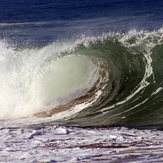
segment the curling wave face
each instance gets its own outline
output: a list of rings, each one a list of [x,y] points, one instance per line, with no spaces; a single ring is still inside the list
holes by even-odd
[[[163,79],[162,74],[163,68],[162,64],[163,58],[162,54],[163,44],[163,29],[154,32],[132,30],[126,33],[108,33],[98,37],[84,37],[74,40],[62,42],[55,42],[48,46],[41,48],[22,49],[16,50],[12,47],[3,41],[0,42],[0,50],[1,48],[0,61],[1,73],[0,80],[1,84],[0,91],[0,106],[1,108],[0,119],[3,120],[19,118],[29,119],[29,117],[33,119],[35,123],[46,122],[57,123],[67,125],[89,126],[118,125],[132,125],[136,126],[155,125],[163,125],[162,115],[163,107],[162,103],[163,91]]]

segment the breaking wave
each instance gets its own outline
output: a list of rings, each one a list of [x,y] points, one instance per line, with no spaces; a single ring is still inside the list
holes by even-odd
[[[64,41],[58,41],[41,48],[33,48],[19,49],[6,43],[7,42],[1,39],[0,46],[1,51],[0,56],[0,69],[1,73],[0,80],[1,85],[0,90],[0,105],[1,111],[0,116],[0,120],[23,119],[32,119],[36,122],[52,122],[66,125],[89,126],[102,126],[125,125],[130,126],[163,125],[163,107],[162,103],[163,95],[163,63],[163,29],[160,30],[151,32],[147,31],[143,31],[131,30],[125,33],[118,33],[110,32],[97,37],[90,37],[82,36],[81,38]]]

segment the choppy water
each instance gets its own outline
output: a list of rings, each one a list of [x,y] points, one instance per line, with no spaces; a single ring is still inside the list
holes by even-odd
[[[12,160],[14,155],[19,155],[13,160],[20,161],[38,162],[43,159],[46,162],[56,162],[68,160],[74,162],[106,162],[109,160],[113,162],[130,162],[134,161],[141,162],[161,162],[162,143],[161,136],[162,132],[154,129],[162,129],[163,104],[162,100],[163,94],[163,78],[162,76],[163,68],[162,64],[163,60],[163,42],[162,13],[163,3],[160,1],[129,1],[123,0],[109,1],[103,0],[99,2],[93,1],[85,1],[77,2],[73,0],[69,1],[21,1],[1,0],[0,11],[0,99],[1,150],[0,162]],[[52,157],[48,154],[41,156],[39,152],[53,152]],[[70,128],[64,126],[89,127],[97,127],[95,128]],[[77,148],[81,153],[81,155],[76,153]],[[116,127],[114,128],[104,128],[101,127]],[[90,139],[86,137],[92,137],[96,139]],[[55,127],[60,125],[65,127]],[[29,149],[26,144],[30,144]],[[71,151],[72,155],[68,156]],[[68,144],[64,144],[66,140]],[[130,152],[134,152],[133,156]]]

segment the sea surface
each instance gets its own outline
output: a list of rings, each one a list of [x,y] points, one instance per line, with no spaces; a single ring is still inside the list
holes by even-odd
[[[13,1],[9,0],[0,0],[0,114],[0,162],[95,162],[99,163],[108,162],[116,163],[123,162],[138,162],[142,163],[157,162],[163,162],[163,130],[163,17],[163,1],[159,0],[86,0],[77,1],[75,0],[34,0],[17,0]]]

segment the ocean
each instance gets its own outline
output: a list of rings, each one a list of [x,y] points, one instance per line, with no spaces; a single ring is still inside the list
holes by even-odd
[[[163,39],[162,13],[163,9],[163,2],[158,0],[103,0],[99,1],[87,0],[78,1],[72,0],[58,0],[52,1],[34,0],[0,0],[0,84],[0,106],[1,110],[0,115],[0,162],[102,162],[110,162],[114,163],[125,162],[137,162],[141,163],[156,162],[162,162],[163,141],[162,137],[163,119]]]

